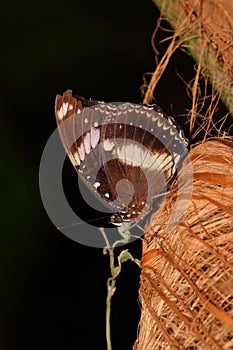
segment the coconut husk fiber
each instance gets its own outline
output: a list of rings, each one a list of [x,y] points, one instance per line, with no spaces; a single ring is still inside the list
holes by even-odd
[[[133,348],[135,350],[163,350],[173,349],[199,350],[233,349],[233,143],[218,139],[204,142],[192,148],[189,154],[191,160],[192,168],[188,169],[185,162],[180,172],[193,178],[193,186],[188,208],[184,217],[175,227],[168,226],[169,217],[177,200],[177,180],[170,188],[165,203],[157,212],[153,214],[147,226],[143,249],[139,296],[141,307],[141,316],[138,333],[138,337]],[[181,198],[180,209],[183,206]]]

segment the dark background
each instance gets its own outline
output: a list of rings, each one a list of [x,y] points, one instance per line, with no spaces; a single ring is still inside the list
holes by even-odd
[[[46,142],[56,126],[54,114],[54,102],[56,94],[60,94],[69,88],[86,97],[106,101],[128,101],[139,103],[143,100],[140,91],[143,73],[154,70],[155,62],[150,40],[159,14],[151,0],[137,1],[128,0],[110,1],[41,0],[40,2],[6,2],[1,12],[1,77],[0,81],[1,141],[1,190],[0,283],[0,349],[98,349],[105,349],[105,312],[106,280],[109,275],[108,260],[101,250],[80,245],[70,240],[54,227],[47,216],[40,198],[38,179],[38,172],[41,155]],[[139,310],[137,295],[139,284],[139,271],[133,263],[125,264],[122,274],[117,283],[117,291],[113,298],[112,317],[113,350],[130,349],[136,338]],[[186,113],[191,104],[185,90],[185,86],[177,74],[181,74],[189,82],[194,73],[192,60],[182,52],[177,52],[157,87],[156,101],[166,112],[175,116]],[[69,175],[70,192],[76,185],[76,175],[70,164],[66,162],[64,171]],[[128,247],[134,256],[140,258],[141,244],[138,240]],[[164,35],[160,30],[156,39],[158,44]],[[162,54],[166,47],[165,43],[159,46]]]

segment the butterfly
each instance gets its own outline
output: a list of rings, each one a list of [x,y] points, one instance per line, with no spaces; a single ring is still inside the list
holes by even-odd
[[[182,131],[176,124],[173,118],[167,117],[157,105],[142,105],[130,103],[107,103],[73,95],[71,90],[67,90],[63,95],[57,95],[55,105],[55,113],[61,139],[68,156],[78,174],[87,186],[97,197],[101,201],[112,208],[114,212],[110,219],[111,224],[119,227],[125,224],[132,224],[145,217],[151,210],[153,200],[159,196],[167,187],[172,180],[186,155],[188,143]]]

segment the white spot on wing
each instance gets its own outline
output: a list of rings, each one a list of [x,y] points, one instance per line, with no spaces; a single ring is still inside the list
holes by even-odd
[[[91,128],[90,137],[91,141],[90,139],[91,147],[94,148],[95,148],[99,141],[100,135],[100,129],[98,128]]]
[[[98,183],[97,181],[93,186],[97,189],[100,185],[99,181]]]
[[[60,122],[63,118],[63,108],[62,107],[58,110],[57,115],[57,116]]]
[[[159,154],[154,154],[138,143],[134,142],[129,144],[124,144],[120,147],[115,147],[116,153],[118,158],[123,160],[127,164],[137,166],[147,169],[152,170],[159,170],[162,166],[163,171],[170,168],[172,160],[172,156],[165,153]],[[113,145],[115,144],[109,141],[109,144]]]
[[[87,132],[87,133],[84,138],[84,146],[86,154],[89,154],[91,149],[91,143],[90,145],[91,141],[90,132]]]
[[[77,164],[78,165],[80,165],[80,160],[78,152],[74,152],[73,154],[73,158],[74,157]]]
[[[112,150],[114,146],[114,142],[112,142],[109,140],[105,140],[103,143],[104,150],[107,151],[111,151]]]
[[[83,142],[80,146],[79,148],[78,146],[78,151],[80,160],[83,161],[85,157],[85,151]]]
[[[65,116],[67,114],[68,108],[68,102],[65,103],[64,102],[62,106],[63,110],[63,115]]]

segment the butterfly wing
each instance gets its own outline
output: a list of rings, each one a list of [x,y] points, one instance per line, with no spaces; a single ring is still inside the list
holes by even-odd
[[[85,99],[81,97],[75,98],[69,89],[61,96],[57,96],[55,105],[57,123],[59,127],[61,138],[67,153],[73,165],[86,184],[91,188],[98,197],[106,202],[118,212],[115,219],[119,219],[119,212],[122,222],[114,222],[114,217],[112,222],[120,225],[124,222],[129,222],[144,216],[150,209],[152,200],[163,190],[173,177],[179,164],[186,153],[187,143],[185,139],[179,132],[172,119],[165,116],[156,105],[148,106],[137,105],[129,103],[106,103]]]

